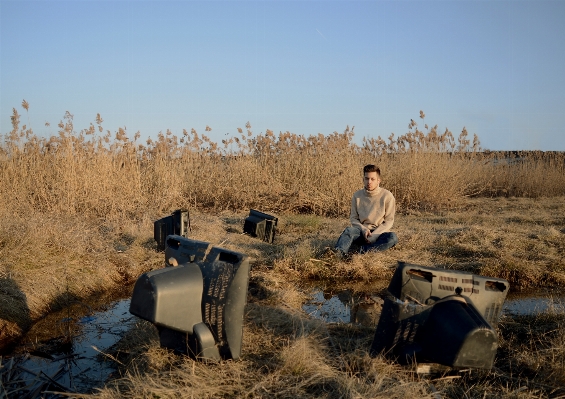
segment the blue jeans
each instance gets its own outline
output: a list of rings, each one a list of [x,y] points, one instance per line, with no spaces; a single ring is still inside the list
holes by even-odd
[[[398,243],[398,236],[393,232],[388,232],[382,233],[374,243],[367,243],[362,235],[362,232],[360,228],[353,226],[349,226],[343,231],[338,240],[335,249],[340,251],[346,255],[354,242],[360,245],[360,253],[363,253],[373,251],[384,251],[392,247]]]

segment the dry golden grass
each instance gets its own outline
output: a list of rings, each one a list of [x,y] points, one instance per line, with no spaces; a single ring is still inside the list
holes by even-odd
[[[242,360],[209,365],[174,355],[160,348],[154,327],[141,321],[111,354],[125,364],[121,378],[108,384],[96,397],[106,398],[169,397],[247,397],[408,398],[433,397],[432,386],[446,397],[492,398],[547,397],[552,388],[540,391],[540,384],[554,388],[553,380],[560,378],[558,361],[563,352],[562,335],[550,333],[556,330],[556,324],[507,320],[500,323],[504,339],[495,370],[491,372],[474,372],[461,378],[432,381],[415,375],[411,368],[403,368],[383,358],[370,359],[367,354],[375,329],[358,325],[329,325],[309,317],[301,310],[312,284],[342,286],[374,293],[387,284],[398,260],[463,269],[495,276],[514,271],[510,276],[512,289],[552,284],[559,285],[561,280],[548,277],[564,275],[565,226],[561,215],[565,214],[565,200],[559,197],[548,199],[495,198],[466,200],[462,208],[439,212],[416,211],[398,214],[395,229],[401,240],[396,247],[383,253],[356,255],[348,262],[330,262],[314,259],[325,247],[333,244],[348,221],[309,215],[282,214],[275,243],[268,244],[240,233],[247,212],[191,213],[191,237],[245,253],[254,258],[245,321]],[[22,271],[2,280],[2,284],[12,283],[13,292],[2,290],[3,298],[16,304],[38,295],[56,307],[54,300],[67,292],[67,284],[58,281],[58,295],[50,297],[53,288],[38,286],[55,265],[68,275],[77,275],[73,292],[76,296],[88,295],[90,287],[105,287],[111,274],[121,283],[113,282],[107,289],[126,283],[111,260],[114,255],[127,260],[132,276],[146,269],[162,267],[162,255],[154,251],[151,218],[145,216],[145,222],[96,225],[92,222],[65,217],[58,219],[33,214],[28,219],[10,219],[5,215],[3,219],[13,221],[2,230],[3,270]],[[39,277],[33,281],[35,273],[24,273],[32,256],[43,260],[34,266]],[[539,330],[525,339],[530,323],[540,325]],[[535,245],[536,253],[527,257],[529,245]],[[91,280],[84,277],[83,270],[91,270]],[[43,304],[33,315],[48,311]],[[35,242],[35,246],[25,247],[24,242]],[[36,225],[47,226],[42,230],[32,229]],[[23,238],[12,233],[17,228]],[[29,302],[38,306],[41,301]]]
[[[37,137],[29,126],[20,126],[20,116],[15,108],[12,117],[13,131],[3,136],[0,154],[0,198],[13,213],[24,215],[32,211],[119,219],[133,217],[147,210],[166,212],[179,207],[221,210],[260,208],[272,211],[344,217],[348,212],[351,193],[359,187],[362,166],[368,163],[377,163],[383,172],[383,185],[396,195],[398,210],[419,209],[443,209],[455,206],[466,196],[514,196],[537,197],[565,195],[565,155],[561,153],[526,152],[518,153],[493,153],[482,151],[477,137],[470,139],[464,128],[457,138],[448,130],[440,134],[435,126],[422,132],[412,121],[408,133],[395,138],[393,134],[386,140],[365,137],[361,146],[354,142],[354,129],[347,128],[341,133],[311,135],[307,137],[286,132],[275,135],[270,129],[264,134],[254,134],[249,123],[234,136],[217,143],[191,129],[178,138],[169,131],[158,134],[157,140],[139,143],[139,132],[131,139],[125,129],[104,132],[101,115],[87,128],[76,132],[72,116],[68,111],[58,126],[58,132],[47,138]],[[25,103],[26,113],[30,105]]]
[[[524,290],[539,287],[563,286],[565,282],[565,218],[565,197],[532,199],[508,198],[487,198],[468,199],[461,208],[437,212],[414,211],[398,214],[394,229],[399,237],[399,244],[390,250],[382,253],[354,254],[349,262],[336,262],[320,257],[326,247],[334,245],[338,236],[348,223],[346,219],[321,219],[319,232],[310,232],[308,226],[301,235],[296,229],[285,234],[286,225],[281,228],[281,234],[269,252],[264,254],[264,263],[269,266],[268,272],[273,271],[298,285],[303,279],[330,281],[336,284],[346,281],[379,282],[390,278],[398,260],[419,264],[471,271],[478,274],[508,279],[513,290]],[[247,243],[237,244],[243,251],[247,250]]]
[[[47,215],[35,213],[22,217],[0,210],[0,287],[0,318],[7,329],[1,330],[0,340],[4,343],[16,338],[30,327],[31,323],[52,310],[60,309],[77,298],[85,298],[107,291],[115,290],[134,282],[141,273],[161,266],[164,260],[150,249],[154,247],[154,241],[149,235],[149,222],[142,227],[131,222],[124,223],[120,225],[64,216]]]
[[[541,276],[549,274],[563,276],[565,269],[560,255],[565,251],[565,227],[561,215],[565,214],[565,200],[561,198],[541,199],[499,198],[467,200],[463,208],[440,212],[414,212],[399,215],[395,230],[401,239],[395,248],[380,254],[354,255],[351,261],[330,263],[312,261],[301,251],[285,251],[286,247],[295,248],[307,241],[305,253],[314,255],[335,241],[347,221],[300,215],[280,215],[280,233],[272,246],[240,233],[246,213],[194,214],[193,238],[203,239],[251,254],[254,258],[245,320],[242,359],[214,364],[201,364],[159,348],[155,329],[147,323],[140,323],[112,353],[126,365],[121,371],[123,377],[107,385],[96,397],[104,398],[167,397],[181,398],[208,397],[402,398],[434,397],[434,389],[445,398],[549,398],[563,395],[563,318],[558,309],[552,314],[529,317],[505,317],[499,325],[500,348],[493,370],[419,377],[411,367],[403,368],[384,358],[371,359],[368,354],[375,328],[352,324],[327,324],[309,317],[301,309],[312,283],[338,285],[361,290],[378,289],[387,283],[399,259],[417,263],[481,272],[506,273],[510,266],[517,268],[510,277],[512,290],[563,284]],[[536,256],[525,256],[532,240],[536,243]],[[312,263],[319,265],[317,271],[311,271]]]
[[[41,316],[72,301],[131,284],[142,272],[163,266],[162,254],[155,251],[152,222],[180,207],[191,209],[191,237],[250,255],[253,260],[245,322],[243,360],[204,365],[159,349],[154,327],[142,322],[116,347],[115,354],[125,365],[122,378],[112,382],[96,396],[104,398],[131,397],[217,397],[408,398],[433,397],[435,388],[447,398],[531,398],[565,394],[551,389],[555,380],[563,385],[563,322],[556,315],[551,322],[516,320],[501,324],[504,352],[492,373],[472,373],[457,380],[429,381],[382,358],[370,359],[367,354],[374,329],[355,325],[328,325],[308,317],[301,309],[312,286],[327,285],[362,291],[382,289],[388,282],[399,260],[462,270],[509,279],[512,291],[565,285],[565,156],[561,153],[496,154],[479,151],[478,139],[469,140],[465,130],[456,138],[448,131],[440,135],[435,127],[422,132],[412,121],[407,134],[386,140],[366,138],[361,146],[354,143],[353,128],[337,134],[305,137],[289,133],[254,135],[249,124],[236,135],[219,144],[191,129],[178,138],[168,131],[142,145],[122,128],[113,134],[103,129],[100,115],[89,128],[76,132],[68,112],[52,138],[38,138],[28,126],[20,127],[19,114],[14,110],[12,132],[3,136],[0,151],[0,253],[0,338],[4,343],[21,335]],[[367,163],[377,163],[383,172],[383,185],[397,197],[398,211],[394,229],[400,240],[397,246],[385,253],[356,255],[346,262],[321,257],[346,226],[351,194],[361,186],[361,167]],[[241,234],[243,223],[250,207],[277,214],[280,219],[275,243],[271,245]]]
[[[471,370],[431,375],[417,375],[413,366],[402,367],[382,357],[370,358],[368,352],[375,329],[353,324],[328,324],[312,319],[295,310],[269,306],[255,300],[247,306],[244,329],[243,355],[240,360],[208,364],[194,361],[159,348],[155,327],[142,321],[111,353],[120,359],[122,378],[113,381],[97,394],[79,396],[86,398],[146,398],[161,397],[184,398],[200,397],[255,398],[435,398],[439,395],[444,398],[549,398],[565,394],[563,382],[565,377],[564,358],[563,310],[529,317],[505,317],[499,325],[500,347],[494,368],[490,370]]]
[[[239,361],[226,361],[210,364],[196,362],[186,357],[179,357],[157,347],[155,332],[145,322],[131,332],[138,351],[118,354],[126,366],[122,370],[124,377],[110,384],[94,397],[103,398],[131,398],[152,397],[197,398],[220,397],[262,398],[270,397],[293,398],[432,398],[426,382],[417,380],[412,373],[382,358],[370,359],[364,347],[369,342],[365,336],[368,332],[349,326],[327,326],[319,321],[309,319],[299,312],[250,303],[247,308],[243,350],[246,355]]]

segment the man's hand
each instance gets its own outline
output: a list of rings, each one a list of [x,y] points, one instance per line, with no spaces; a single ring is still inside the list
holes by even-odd
[[[369,242],[369,239],[372,235],[371,231],[368,228],[363,234],[366,242]]]

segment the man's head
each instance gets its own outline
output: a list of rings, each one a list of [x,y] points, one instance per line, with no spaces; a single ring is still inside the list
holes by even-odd
[[[380,173],[380,169],[374,165],[371,164],[364,166],[363,170],[364,176],[363,181],[364,179],[364,188],[368,191],[372,191],[378,188],[381,181]]]

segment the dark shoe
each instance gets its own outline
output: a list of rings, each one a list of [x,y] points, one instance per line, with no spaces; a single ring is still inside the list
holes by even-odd
[[[343,260],[347,258],[347,254],[346,254],[342,251],[338,249],[334,249],[334,253],[336,258],[340,260]]]
[[[336,261],[341,260],[345,257],[343,252],[339,250],[334,248],[326,247],[323,253],[322,254],[321,259],[328,261]]]

